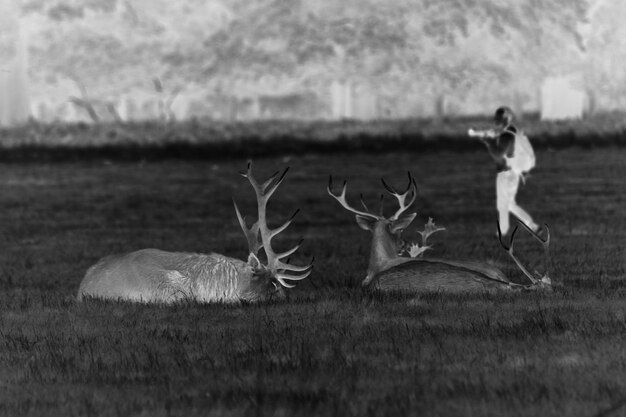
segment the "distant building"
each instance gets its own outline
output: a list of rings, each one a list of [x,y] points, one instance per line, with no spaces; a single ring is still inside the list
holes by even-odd
[[[343,81],[333,81],[330,87],[331,100],[332,104],[331,109],[332,109],[331,114],[333,119],[338,119],[351,118],[354,116],[353,111],[353,86],[349,80]]]

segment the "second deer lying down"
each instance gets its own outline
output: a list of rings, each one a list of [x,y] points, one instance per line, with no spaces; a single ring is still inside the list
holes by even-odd
[[[405,213],[416,199],[417,191],[415,182],[409,172],[409,183],[406,190],[401,193],[381,180],[386,190],[398,200],[399,208],[391,217],[384,217],[381,204],[380,214],[375,214],[368,210],[361,199],[364,210],[354,209],[346,200],[346,182],[344,182],[341,192],[336,195],[332,190],[332,176],[327,187],[328,194],[336,199],[344,208],[356,215],[356,222],[363,229],[373,233],[368,270],[362,285],[387,290],[432,291],[463,292],[496,289],[523,289],[551,287],[551,282],[547,274],[540,277],[532,275],[513,254],[513,241],[517,228],[513,231],[509,245],[505,244],[500,234],[500,243],[530,281],[528,285],[514,283],[503,274],[498,268],[483,262],[446,260],[431,258],[412,258],[398,256],[403,252],[405,244],[401,237],[402,231],[408,227],[416,216],[415,212]],[[531,234],[542,243],[547,257],[550,237],[546,224],[548,235],[545,241],[526,227]]]
[[[145,249],[125,254],[103,258],[89,269],[79,287],[78,300],[87,297],[144,302],[173,302],[179,300],[194,300],[202,302],[215,302],[260,301],[284,296],[282,287],[290,288],[295,286],[289,282],[305,279],[311,273],[312,265],[296,266],[280,261],[298,250],[300,244],[283,253],[276,253],[271,246],[272,239],[289,226],[295,215],[280,227],[272,230],[267,225],[266,210],[268,201],[283,180],[287,169],[281,175],[275,174],[261,184],[253,177],[249,163],[248,168],[242,175],[249,180],[256,194],[258,211],[258,221],[248,228],[235,203],[235,210],[240,224],[247,238],[250,252],[247,262],[215,253],[207,254],[168,252],[155,249]],[[264,250],[268,265],[263,265],[257,256],[260,249]]]

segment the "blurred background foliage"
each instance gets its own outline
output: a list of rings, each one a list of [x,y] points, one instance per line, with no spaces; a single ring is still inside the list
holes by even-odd
[[[107,101],[118,107],[122,96],[162,96],[172,103],[185,101],[185,115],[192,116],[203,114],[217,118],[244,119],[264,113],[260,96],[310,95],[303,110],[314,118],[341,117],[375,118],[490,113],[496,103],[508,103],[520,111],[540,111],[540,86],[547,77],[569,77],[587,96],[586,111],[623,109],[626,104],[625,31],[626,3],[596,0],[465,0],[398,0],[391,3],[378,0],[308,0],[184,0],[175,2],[157,0],[22,0],[19,16],[28,33],[30,94],[32,101],[66,101],[71,96]],[[295,106],[287,100],[283,107]]]

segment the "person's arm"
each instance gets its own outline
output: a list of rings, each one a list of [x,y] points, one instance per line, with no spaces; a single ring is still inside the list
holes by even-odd
[[[499,132],[493,129],[479,130],[475,130],[471,127],[468,131],[468,135],[471,137],[480,138],[478,139],[491,138],[496,138],[499,134]]]
[[[505,156],[510,159],[513,155],[514,144],[515,138],[515,134],[508,131],[503,131],[497,139],[481,139],[486,146],[491,156],[499,166],[506,166],[506,161]]]

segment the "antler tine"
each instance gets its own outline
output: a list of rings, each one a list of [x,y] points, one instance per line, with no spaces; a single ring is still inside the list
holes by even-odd
[[[302,237],[299,242],[292,248],[284,252],[277,254],[276,255],[278,259],[282,259],[291,255],[297,251],[300,247],[304,241]],[[287,260],[287,264],[289,264],[289,257]]]
[[[384,188],[397,199],[399,203],[399,208],[396,212],[390,219],[395,220],[396,219],[413,204],[417,196],[417,186],[415,181],[411,175],[410,170],[408,173],[408,179],[409,179],[407,187],[405,191],[401,193],[397,191],[394,187],[389,185],[381,178]],[[408,202],[405,200],[411,195]]]
[[[398,194],[397,189],[396,191],[395,187],[389,185],[385,182],[384,178],[381,178],[381,181],[385,189],[391,194]]]
[[[239,174],[244,177],[247,178],[250,176],[251,176],[251,168],[252,162],[250,161],[248,161],[246,171],[239,171]]]
[[[315,257],[313,256],[310,262],[307,266],[301,267],[295,267],[291,269],[284,269],[277,274],[284,279],[295,280],[301,280],[309,276],[312,271],[314,267]],[[302,272],[299,274],[290,274],[286,272]],[[291,267],[293,266],[289,265]]]
[[[277,260],[275,264],[277,270],[296,272],[303,272],[308,270],[311,266],[312,265],[301,266],[285,263],[281,261]]]
[[[283,273],[287,271],[296,272],[305,272],[312,268],[313,258],[310,265],[305,266],[299,266],[291,264],[289,257],[286,262],[282,262],[281,259],[288,257],[294,253],[299,249],[301,245],[304,241],[303,237],[294,247],[282,253],[274,254],[275,258],[274,266],[278,271],[282,271]]]
[[[380,202],[379,215],[380,217],[384,217],[383,213],[384,205],[383,206],[384,200],[384,196],[382,193],[380,196]],[[360,194],[360,202],[364,209],[368,212],[370,212],[370,210],[364,201],[363,196],[363,194]]]
[[[515,227],[512,232],[509,246],[506,245],[503,241],[503,237],[500,226],[499,220],[497,220],[497,229],[499,241],[501,245],[505,250],[505,251],[509,251],[512,245],[512,241],[515,234],[517,230],[518,226]]]
[[[514,238],[516,233],[518,229],[518,225],[514,228],[511,234],[510,242],[508,246],[503,242],[503,238],[502,233],[500,227],[499,221],[497,222],[498,228],[498,234],[500,243],[505,250],[525,276],[530,280],[532,284],[537,284],[538,280],[530,273],[516,257],[513,252],[513,248]]]
[[[346,199],[347,181],[344,181],[341,192],[337,196],[332,190],[333,186],[332,181],[332,176],[329,176],[329,182],[327,188],[327,193],[332,197],[338,201],[344,208],[353,213],[357,215],[363,216],[377,220],[381,219],[380,217],[367,211],[358,210],[350,206]]]
[[[384,179],[385,178],[381,178],[381,181],[388,192],[392,194],[406,194],[414,183],[414,180],[410,172],[411,171],[407,171],[408,177],[408,183],[406,188],[404,192],[403,193],[399,193],[396,188],[392,186],[387,184]]]
[[[258,252],[263,246],[262,242],[259,241],[259,229],[258,222],[255,222],[249,229],[247,226],[245,221],[245,217],[241,215],[240,211],[234,199],[233,198],[233,203],[239,223],[248,242],[248,246],[251,253],[258,254]]]
[[[287,274],[280,272],[276,274],[276,278],[281,284],[287,288],[293,288],[295,285],[287,283],[285,280],[296,281],[302,280],[308,277],[313,271],[314,265],[311,263],[303,274],[295,275]]]
[[[290,167],[287,167],[282,173],[278,179],[276,179],[280,172],[281,171],[276,171],[270,178],[263,183],[261,187],[265,196],[269,199],[271,196],[280,185],[284,179]]]
[[[518,223],[520,224],[527,230],[529,234],[542,244],[544,251],[545,263],[546,271],[544,277],[548,277],[548,271],[549,267],[548,266],[550,262],[550,254],[549,247],[551,239],[551,234],[549,226],[547,223],[544,223],[544,227],[546,228],[546,232],[547,236],[546,236],[545,240],[529,227],[522,221],[518,218]]]
[[[259,202],[269,200],[269,199],[284,179],[290,167],[288,167],[280,174],[280,171],[277,171],[269,177],[266,181],[261,184],[254,178],[252,171],[252,163],[248,162],[246,171],[240,171],[240,175],[248,179],[257,195]],[[279,173],[280,177],[278,177]]]
[[[296,266],[291,264],[287,264],[280,262],[279,264],[280,268],[278,273],[289,276],[294,276],[293,280],[297,280],[297,276],[298,277],[302,275],[296,274],[292,275],[290,274],[286,274],[287,272],[302,273],[306,273],[312,269],[313,265],[311,264],[303,266]]]
[[[312,264],[307,265],[303,270],[302,268],[301,274],[290,274],[285,272],[281,272],[277,273],[277,277],[294,281],[297,281],[302,280],[308,277],[311,273],[314,268],[314,264],[310,263]]]
[[[269,233],[269,240],[270,240],[277,235],[283,231],[289,226],[300,211],[300,209],[297,209],[291,217],[282,225],[281,226],[271,230],[268,229]]]
[[[529,233],[532,236],[541,243],[546,250],[548,249],[550,242],[551,237],[550,230],[548,224],[544,223],[544,227],[546,228],[547,234],[545,241],[544,239],[543,239],[524,222],[518,219],[518,223],[522,225]]]
[[[364,209],[365,210],[369,212],[370,211],[365,202],[364,203],[363,194],[360,194],[360,202]]]
[[[265,190],[269,184],[273,181],[280,172],[281,171],[275,171],[261,186],[262,190]],[[285,171],[289,169],[289,167],[287,167],[287,169]]]
[[[276,253],[271,247],[271,239],[288,227],[299,211],[299,208],[291,217],[290,219],[281,226],[273,230],[267,229],[269,235],[267,240],[268,244],[265,249],[268,259],[268,263],[270,267],[275,273],[277,280],[283,285],[288,288],[290,288],[281,278],[293,280],[300,280],[308,277],[313,266],[312,264],[304,266],[298,266],[289,263],[289,259],[286,263],[280,260],[291,255],[299,249],[304,240],[302,238],[293,248],[281,253]],[[304,274],[295,275],[285,274],[286,271],[297,272],[303,272]],[[263,229],[261,229],[262,236],[264,232]]]
[[[259,204],[259,209],[262,202],[267,201],[263,197],[264,195],[262,187],[254,177],[252,171],[252,163],[250,160],[247,165],[246,171],[239,171],[240,175],[247,179],[253,188],[257,197],[257,200]]]

